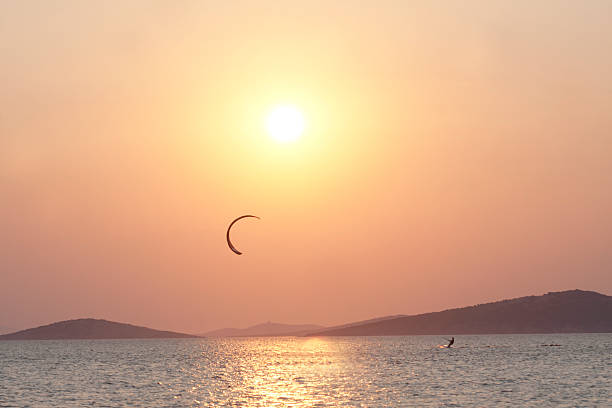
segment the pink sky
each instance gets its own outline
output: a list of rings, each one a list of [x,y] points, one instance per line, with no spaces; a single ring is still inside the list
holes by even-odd
[[[234,2],[33,2],[0,3],[0,325],[19,329],[72,318],[94,317],[180,331],[201,332],[220,327],[242,327],[269,320],[330,325],[391,314],[413,314],[545,292],[578,288],[612,294],[612,30],[612,3],[607,1],[421,2],[384,1],[356,7],[351,1],[272,2],[258,1]],[[309,125],[300,141],[282,146],[270,140],[260,126],[269,107],[287,102],[300,106]],[[245,255],[236,257],[225,245],[225,228],[232,219],[248,212],[263,218],[238,224],[233,239]]]

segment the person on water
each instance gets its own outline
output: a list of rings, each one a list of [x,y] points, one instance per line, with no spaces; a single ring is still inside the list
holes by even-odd
[[[452,337],[449,341],[448,339],[449,343],[447,346],[447,348],[451,348],[451,347],[454,343],[454,337]]]

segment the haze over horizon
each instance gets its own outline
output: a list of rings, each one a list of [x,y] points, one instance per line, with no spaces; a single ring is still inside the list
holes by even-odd
[[[266,321],[329,326],[388,315],[409,315],[576,288],[612,295],[612,159],[612,25],[612,1],[548,1],[491,1],[410,3],[393,1],[350,7],[351,2],[300,2],[246,1],[238,3],[132,1],[121,4],[28,1],[0,3],[0,308],[0,326],[22,329],[74,318],[91,317],[180,332],[199,333],[223,327],[245,327]],[[272,106],[288,103],[302,109],[306,124],[302,137],[291,144],[270,140],[262,124]],[[245,254],[237,256],[226,247],[225,230],[232,218],[253,213],[262,219],[237,225],[232,239]]]

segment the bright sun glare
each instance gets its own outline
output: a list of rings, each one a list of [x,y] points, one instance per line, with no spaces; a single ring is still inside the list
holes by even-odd
[[[272,109],[268,115],[266,121],[266,127],[269,135],[275,140],[279,142],[291,142],[296,140],[300,137],[304,130],[305,126],[304,118],[300,110],[293,106],[287,105],[282,105]]]

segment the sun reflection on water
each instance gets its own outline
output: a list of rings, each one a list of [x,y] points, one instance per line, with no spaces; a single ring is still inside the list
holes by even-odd
[[[315,406],[324,402],[330,395],[321,394],[321,386],[330,370],[335,370],[334,366],[339,363],[339,355],[332,348],[330,343],[322,339],[315,338],[295,339],[287,341],[262,340],[256,348],[247,363],[242,383],[233,390],[234,394],[243,395],[243,401],[231,401],[248,406]]]

